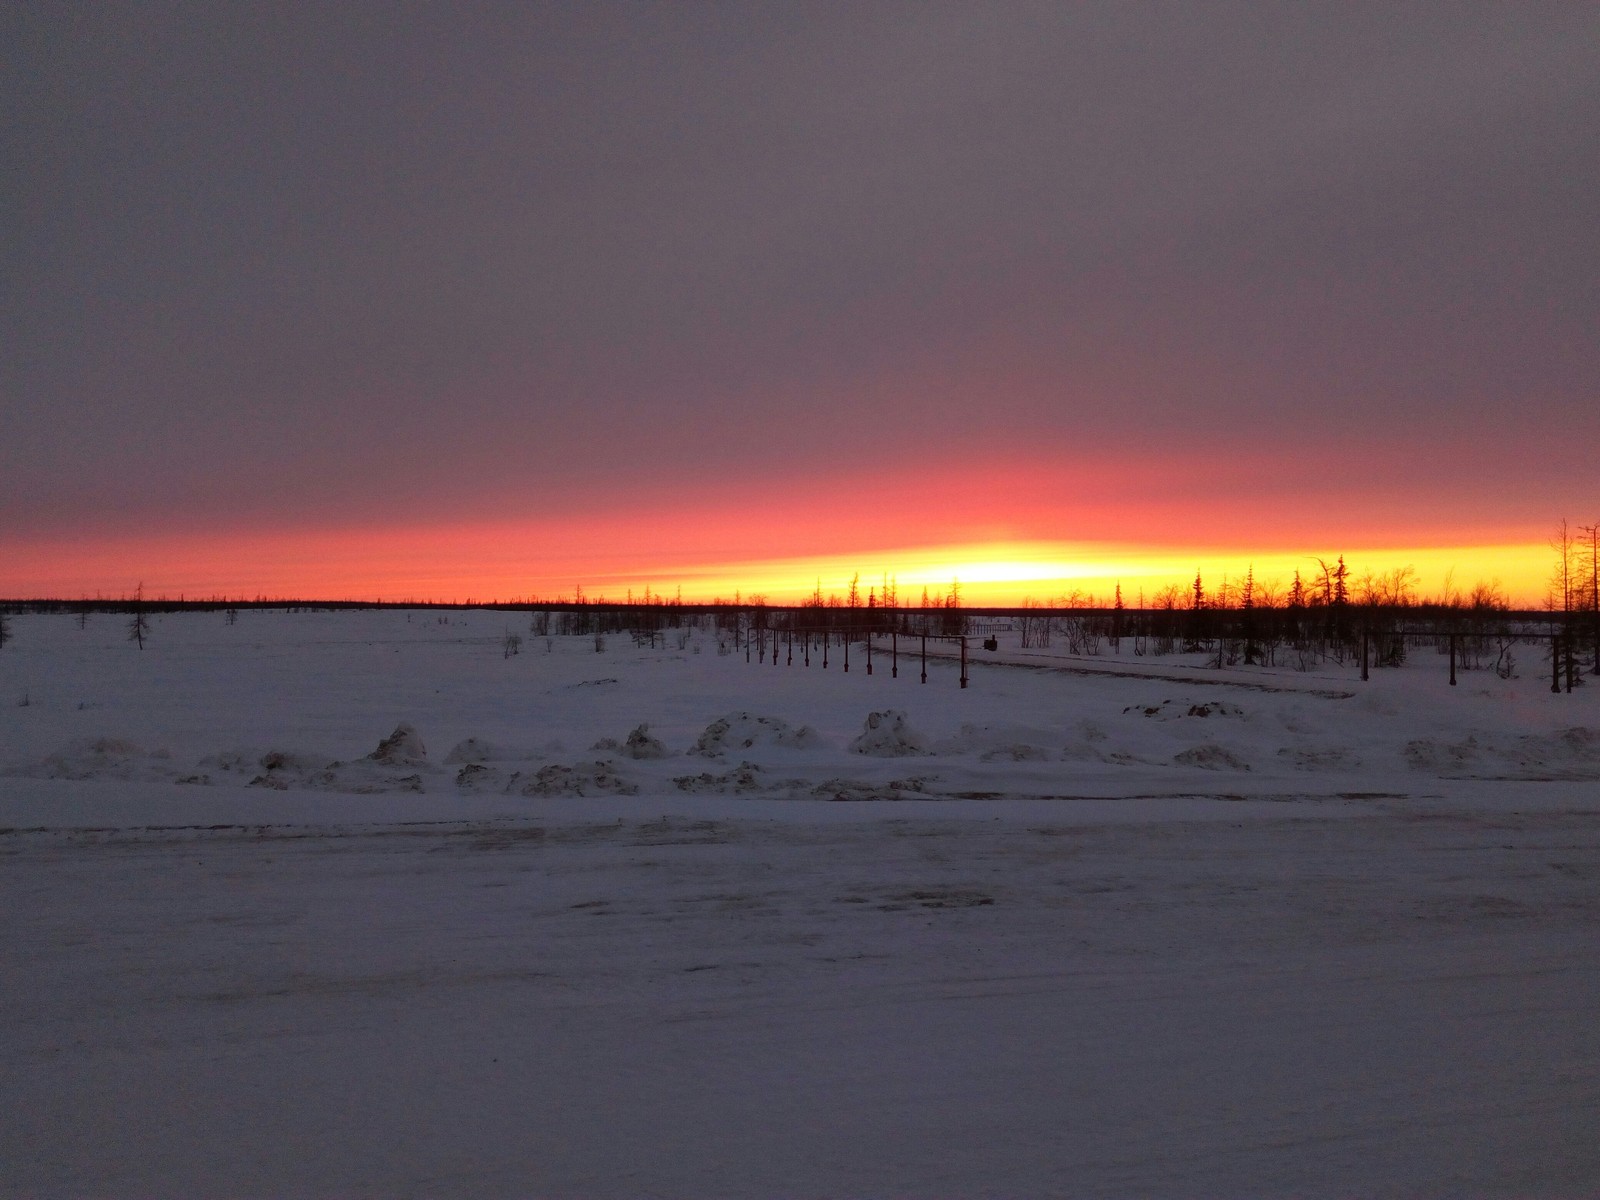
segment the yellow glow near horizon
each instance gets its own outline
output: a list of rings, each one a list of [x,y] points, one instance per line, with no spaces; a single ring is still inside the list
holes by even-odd
[[[1231,547],[1142,546],[1118,543],[1027,540],[893,547],[841,554],[765,559],[715,559],[718,535],[709,529],[702,541],[655,549],[610,547],[604,530],[558,540],[542,528],[503,523],[214,538],[189,537],[20,547],[19,553],[0,553],[0,564],[11,568],[0,595],[59,597],[129,594],[141,580],[148,595],[408,600],[571,599],[579,585],[587,597],[623,600],[630,591],[700,602],[764,594],[771,603],[800,603],[816,592],[844,597],[856,575],[861,603],[892,579],[901,604],[917,604],[925,587],[932,601],[942,601],[956,579],[965,605],[1015,606],[1029,599],[1053,603],[1073,594],[1108,603],[1120,583],[1125,604],[1153,603],[1162,588],[1177,587],[1186,598],[1198,569],[1209,594],[1253,568],[1258,583],[1285,591],[1297,568],[1308,587],[1321,576],[1316,558],[1299,552],[1247,552]],[[1541,607],[1552,554],[1543,541],[1345,549],[1353,586],[1365,575],[1413,567],[1418,597],[1438,597],[1453,570],[1452,588],[1467,593],[1476,582],[1498,580],[1513,605]]]
[[[1253,555],[1225,550],[1150,550],[1090,544],[1034,543],[908,548],[873,554],[724,564],[693,569],[681,575],[687,593],[691,584],[698,598],[764,595],[775,604],[802,601],[820,588],[824,596],[845,596],[856,573],[863,604],[870,590],[880,590],[886,573],[896,587],[901,605],[917,603],[925,586],[932,600],[943,600],[953,580],[959,582],[964,605],[1014,606],[1028,599],[1055,601],[1076,592],[1108,603],[1120,583],[1125,604],[1134,605],[1142,588],[1148,605],[1162,589],[1172,585],[1187,596],[1198,570],[1207,591],[1213,593],[1226,581],[1237,584],[1252,569],[1257,586],[1285,593],[1297,569],[1307,589],[1320,583],[1321,569],[1315,556],[1282,553]],[[1410,566],[1418,599],[1440,598],[1448,585],[1455,593],[1469,593],[1478,582],[1495,582],[1514,606],[1540,607],[1550,552],[1542,542],[1493,545],[1366,549],[1355,548],[1343,553],[1353,589],[1367,573],[1377,576]],[[1339,555],[1324,556],[1330,568]]]

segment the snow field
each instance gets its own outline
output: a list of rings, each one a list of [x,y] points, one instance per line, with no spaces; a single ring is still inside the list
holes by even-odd
[[[1600,1193],[1600,853],[1596,691],[1552,697],[1538,680],[1467,676],[1452,690],[1431,661],[1393,672],[1117,678],[1060,658],[1011,667],[976,658],[964,692],[950,664],[930,662],[930,681],[745,663],[699,634],[679,651],[562,638],[501,657],[502,613],[240,613],[158,618],[142,656],[108,618],[21,617],[0,660],[0,1074],[0,1195],[925,1196],[1574,1196]],[[1086,665],[1149,674],[1150,663]]]
[[[354,793],[502,794],[527,798],[685,791],[790,797],[1119,794],[1123,792],[1392,790],[1421,778],[1600,779],[1600,723],[1593,692],[1554,696],[1536,679],[1470,674],[1453,690],[1428,662],[1360,681],[1353,668],[1321,674],[1188,670],[1194,681],[1072,674],[1072,661],[1013,653],[974,658],[972,688],[956,688],[952,663],[934,660],[926,686],[908,669],[890,680],[881,654],[874,673],[745,662],[742,654],[719,654],[715,634],[696,630],[681,649],[642,649],[615,635],[595,654],[592,638],[530,639],[524,654],[503,657],[500,637],[523,626],[524,614],[402,612],[298,613],[244,611],[231,627],[216,613],[158,617],[147,650],[134,650],[114,618],[22,617],[0,667],[0,774],[41,779],[99,779]],[[1093,670],[1149,671],[1150,660],[1089,659]],[[381,747],[406,728],[404,752]]]

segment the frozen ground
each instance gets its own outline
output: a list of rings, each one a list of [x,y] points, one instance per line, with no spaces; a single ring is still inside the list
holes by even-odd
[[[1600,1193],[1600,687],[1552,697],[1531,654],[1518,680],[1474,672],[1453,690],[1432,654],[1362,684],[1353,671],[1216,673],[1169,659],[1119,663],[979,654],[966,692],[948,663],[931,663],[929,684],[875,669],[747,664],[704,633],[639,650],[627,638],[533,640],[503,659],[504,614],[244,613],[160,617],[142,655],[111,618],[20,617],[0,658],[0,1029],[0,1190],[13,1195],[301,1194],[630,1196],[1593,1195]]]

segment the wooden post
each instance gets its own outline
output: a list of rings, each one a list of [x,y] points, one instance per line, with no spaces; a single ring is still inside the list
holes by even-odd
[[[810,646],[811,634],[809,630],[805,634],[804,642],[803,659],[803,665],[809,668],[810,662],[809,652]]]
[[[1368,634],[1366,629],[1363,628],[1361,638],[1361,678],[1364,682],[1369,680],[1368,641]]]
[[[964,690],[968,685],[968,673],[967,640],[966,636],[962,636],[960,639],[961,667],[960,686]]]
[[[924,633],[921,638],[921,683],[925,684],[927,680],[926,665],[927,637]]]
[[[872,632],[869,627],[864,639],[866,656],[866,675],[873,675],[872,656]]]
[[[843,669],[844,673],[849,673],[849,657],[850,631],[846,630],[843,641],[844,655]]]
[[[1452,687],[1457,685],[1456,671],[1457,651],[1456,635],[1452,632],[1449,638],[1449,645],[1450,671],[1449,682]]]
[[[793,636],[793,628],[792,624],[787,633],[786,642],[786,666],[792,666],[793,662],[792,646]]]
[[[892,678],[898,678],[898,672],[897,631],[891,631]]]
[[[828,650],[831,639],[831,630],[825,630],[821,637],[823,653],[822,663],[823,669],[828,669]]]
[[[1560,691],[1560,682],[1561,640],[1559,635],[1551,634],[1552,683],[1551,691],[1557,695]]]

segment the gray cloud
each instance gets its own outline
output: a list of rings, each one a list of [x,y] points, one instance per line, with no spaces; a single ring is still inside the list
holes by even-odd
[[[1577,5],[1057,4],[13,6],[3,20],[15,67],[4,72],[6,358],[0,504],[15,524],[70,522],[92,513],[470,512],[485,504],[554,502],[598,481],[664,481],[709,469],[759,476],[872,459],[871,446],[802,436],[843,421],[894,420],[928,454],[976,407],[997,453],[1023,429],[1036,452],[1082,453],[1084,431],[1164,445],[1246,443],[1264,453],[1298,435],[1384,442],[1402,420],[1519,471],[1538,445],[1579,464],[1563,428],[1593,439],[1599,257],[1592,207],[1600,188],[1600,14]]]

